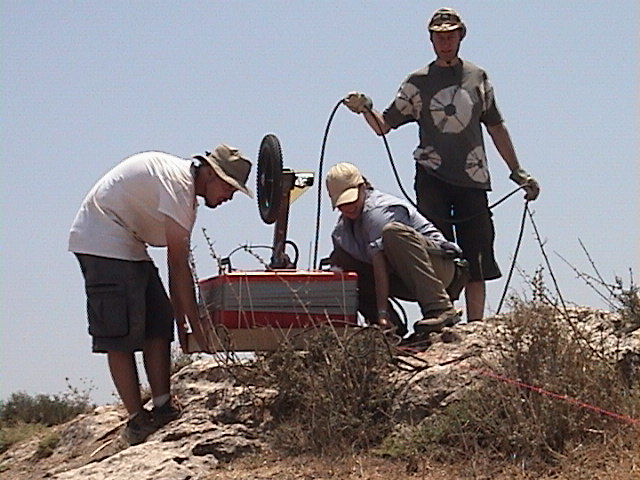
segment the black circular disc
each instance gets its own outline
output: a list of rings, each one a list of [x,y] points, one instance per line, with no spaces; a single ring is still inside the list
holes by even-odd
[[[282,196],[282,172],[283,168],[282,153],[279,140],[274,134],[267,134],[262,140],[259,150],[257,165],[257,199],[261,218],[265,223],[270,224],[274,223],[278,217]]]

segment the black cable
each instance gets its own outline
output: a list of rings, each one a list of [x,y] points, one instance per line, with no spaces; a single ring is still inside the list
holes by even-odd
[[[517,258],[519,252],[524,231],[526,216],[528,209],[528,200],[526,200],[522,216],[519,234],[514,253],[511,265],[505,284],[504,290],[497,308],[496,315],[499,314],[506,296],[515,266]]]
[[[274,247],[271,245],[255,245],[248,244],[244,245],[241,245],[231,250],[227,257],[221,259],[227,261],[230,269],[232,269],[231,262],[231,256],[241,250],[247,251],[251,253],[253,249],[261,248],[264,249],[274,250]],[[296,266],[299,259],[299,248],[296,243],[291,240],[285,240],[285,245],[289,245],[293,248],[294,252],[294,258],[291,262]]]
[[[398,315],[399,320],[403,323],[405,329],[408,329],[408,319],[406,311],[398,299],[394,297],[390,297],[389,299],[400,311],[402,315],[402,316]]]
[[[326,144],[330,127],[334,117],[338,109],[343,102],[342,98],[334,107],[331,113],[326,126],[322,143],[320,158],[319,162],[318,181],[317,207],[316,212],[315,242],[314,246],[313,269],[317,269],[317,262],[318,246],[320,230],[321,199],[322,197],[322,174]]]
[[[406,200],[414,207],[419,210],[418,206],[409,195],[404,188],[398,173],[385,133],[382,133],[382,127],[377,116],[369,109],[368,110],[370,114],[376,122],[386,150],[391,166],[393,172],[397,183]],[[445,223],[465,223],[486,213],[482,211],[466,217],[460,218],[443,219],[441,218],[432,218],[434,220]],[[489,210],[497,206],[516,193],[520,190],[524,188],[524,186],[518,186],[518,187],[494,203],[488,206]]]
[[[395,165],[391,151],[385,133],[382,133],[382,126],[379,121],[376,115],[368,108],[369,113],[374,119],[378,127],[388,156],[391,166],[393,172],[397,183],[401,191],[409,203],[418,209],[417,205],[405,190],[403,186]]]
[[[285,245],[291,245],[294,251],[294,258],[291,262],[295,265],[297,265],[299,258],[299,249],[296,243],[295,243],[291,240],[287,239],[285,242]]]
[[[315,229],[313,269],[317,269],[318,242],[319,243],[322,188],[322,174],[326,145],[331,124],[335,115],[343,100],[341,99],[335,106],[332,111],[328,120],[324,133],[319,163],[317,205],[316,214],[316,229]],[[398,186],[407,201],[414,207],[419,210],[417,205],[406,191],[403,185],[396,167],[386,135],[382,131],[382,126],[377,117],[369,109],[368,111],[374,119],[379,129],[392,170]],[[433,220],[445,223],[465,223],[486,213],[482,211],[475,214],[461,218],[441,219],[443,218],[431,218]],[[520,190],[525,186],[519,186],[492,204],[488,206],[489,211],[509,198]]]
[[[343,102],[341,98],[333,109],[327,122],[323,138],[319,164],[319,174],[316,217],[316,223],[313,268],[317,269],[317,257],[320,228],[320,217],[322,190],[322,173],[326,144],[330,127],[334,117],[338,109]],[[384,144],[393,173],[399,188],[408,202],[417,209],[419,210],[418,206],[408,194],[403,186],[396,167],[385,133],[382,132],[382,127],[376,115],[369,109],[367,109],[369,113],[374,119],[377,125]],[[521,243],[524,230],[524,225],[529,201],[526,200],[519,235],[511,266],[502,296],[496,314],[498,314],[501,308],[508,289],[515,266]],[[450,219],[435,219],[443,222],[452,223],[464,223],[486,213],[482,211],[467,217]],[[505,201],[524,187],[523,184],[488,206],[488,210],[493,209]]]

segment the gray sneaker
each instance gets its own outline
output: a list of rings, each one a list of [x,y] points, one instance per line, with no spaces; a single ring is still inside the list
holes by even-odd
[[[173,396],[163,405],[159,407],[154,407],[152,411],[153,422],[157,429],[163,426],[180,417],[183,409],[178,400],[177,397]]]
[[[122,435],[129,445],[133,446],[144,442],[148,436],[155,432],[157,428],[154,424],[151,414],[148,410],[144,409],[128,421]]]
[[[441,310],[427,313],[423,319],[416,322],[414,326],[415,333],[424,334],[434,332],[440,332],[445,327],[451,327],[461,321],[460,313],[454,308],[448,308],[450,309]]]

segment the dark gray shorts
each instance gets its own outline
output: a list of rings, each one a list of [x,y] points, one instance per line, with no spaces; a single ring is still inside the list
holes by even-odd
[[[495,259],[494,248],[495,231],[492,219],[492,214],[488,207],[487,191],[483,190],[459,187],[448,184],[429,174],[422,167],[416,166],[415,188],[418,207],[421,213],[426,217],[451,241],[456,241],[463,251],[465,258],[469,261],[471,280],[476,281],[496,279],[502,275]]]
[[[123,351],[130,352],[142,350],[146,338],[164,338],[173,341],[173,323],[174,317],[171,304],[160,279],[157,269],[152,261],[129,261],[76,253],[84,277],[87,303],[88,330],[93,339],[93,352]]]

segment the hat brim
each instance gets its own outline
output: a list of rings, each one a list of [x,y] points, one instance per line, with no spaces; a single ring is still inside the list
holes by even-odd
[[[342,205],[354,202],[358,199],[359,191],[359,184],[358,186],[352,187],[344,191],[337,197],[333,203],[333,209],[337,208]]]
[[[443,32],[454,31],[454,30],[462,28],[462,25],[458,23],[440,23],[442,24],[431,25],[429,28],[430,31],[439,32]]]
[[[193,157],[200,160],[204,160],[209,166],[211,166],[218,176],[226,182],[251,198],[254,198],[254,194],[250,189],[243,185],[233,178],[226,174],[222,168],[214,162],[211,161],[206,157],[199,155]]]

